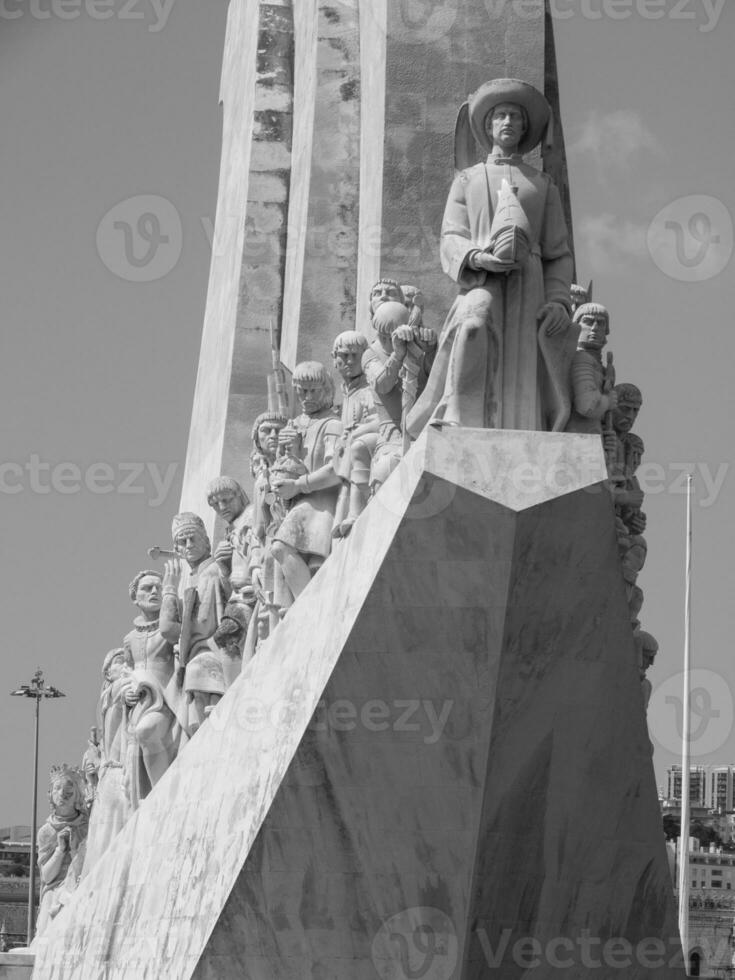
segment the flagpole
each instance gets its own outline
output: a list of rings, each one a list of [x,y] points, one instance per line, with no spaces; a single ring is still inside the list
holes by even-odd
[[[679,927],[687,974],[689,975],[689,864],[688,858],[690,819],[690,659],[691,649],[691,582],[692,560],[692,477],[689,473],[687,482],[686,557],[685,586],[685,629],[684,652],[683,689],[682,773],[682,781],[678,887],[679,899]]]

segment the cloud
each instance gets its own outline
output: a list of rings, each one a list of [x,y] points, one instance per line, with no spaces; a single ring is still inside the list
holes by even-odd
[[[603,115],[593,111],[586,121],[578,138],[571,143],[568,154],[591,155],[600,169],[629,170],[637,155],[642,151],[646,151],[663,156],[663,149],[639,114],[632,110],[619,110]]]
[[[602,273],[613,271],[622,271],[632,263],[637,263],[648,255],[646,241],[647,225],[643,223],[638,224],[609,213],[603,213],[599,215],[587,217],[578,223],[575,234],[577,263],[590,271],[593,276],[597,277]]]

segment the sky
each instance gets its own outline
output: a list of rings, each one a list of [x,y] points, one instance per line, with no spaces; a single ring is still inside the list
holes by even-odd
[[[0,376],[0,590],[4,631],[0,671],[8,694],[40,668],[68,696],[41,706],[40,817],[45,813],[45,774],[53,763],[79,763],[94,716],[103,656],[129,630],[134,612],[126,586],[137,570],[151,565],[145,550],[155,543],[167,548],[181,485],[205,303],[222,134],[218,94],[226,15],[226,0],[114,0],[110,6],[91,0],[0,0],[0,175],[0,272],[3,288]],[[707,0],[554,0],[562,111],[568,153],[578,273],[611,312],[611,344],[620,381],[638,383],[645,400],[636,428],[645,442],[649,558],[639,581],[645,592],[642,623],[660,642],[649,718],[658,786],[678,753],[684,625],[685,472],[695,473],[693,592],[693,762],[735,762],[735,667],[729,643],[733,632],[733,437],[732,221],[735,214],[735,183],[732,179],[735,6]],[[30,822],[33,704],[0,694],[0,772],[4,776],[0,826]]]

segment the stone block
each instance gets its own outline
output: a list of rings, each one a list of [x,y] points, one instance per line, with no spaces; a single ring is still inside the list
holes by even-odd
[[[566,977],[592,976],[581,957],[588,937],[612,958],[620,943],[632,950],[626,977],[661,980],[685,975],[667,964],[641,972],[634,953],[651,936],[675,944],[677,929],[640,687],[616,546],[613,505],[600,481],[605,467],[599,440],[594,436],[455,429],[424,434],[340,546],[118,838],[114,850],[92,871],[39,946],[36,980],[114,979],[134,976],[270,980],[420,975],[479,980],[495,967],[504,978],[524,977],[532,959],[535,977],[558,977],[557,957],[570,956]]]

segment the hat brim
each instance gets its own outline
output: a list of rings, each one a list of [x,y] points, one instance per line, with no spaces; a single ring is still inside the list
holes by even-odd
[[[528,129],[519,142],[518,153],[523,154],[528,153],[538,145],[543,138],[551,117],[551,107],[542,93],[528,83],[518,79],[502,78],[488,81],[468,98],[470,127],[478,143],[489,153],[492,148],[492,140],[486,131],[485,122],[488,115],[494,107],[502,103],[517,104],[525,109],[528,119]]]

